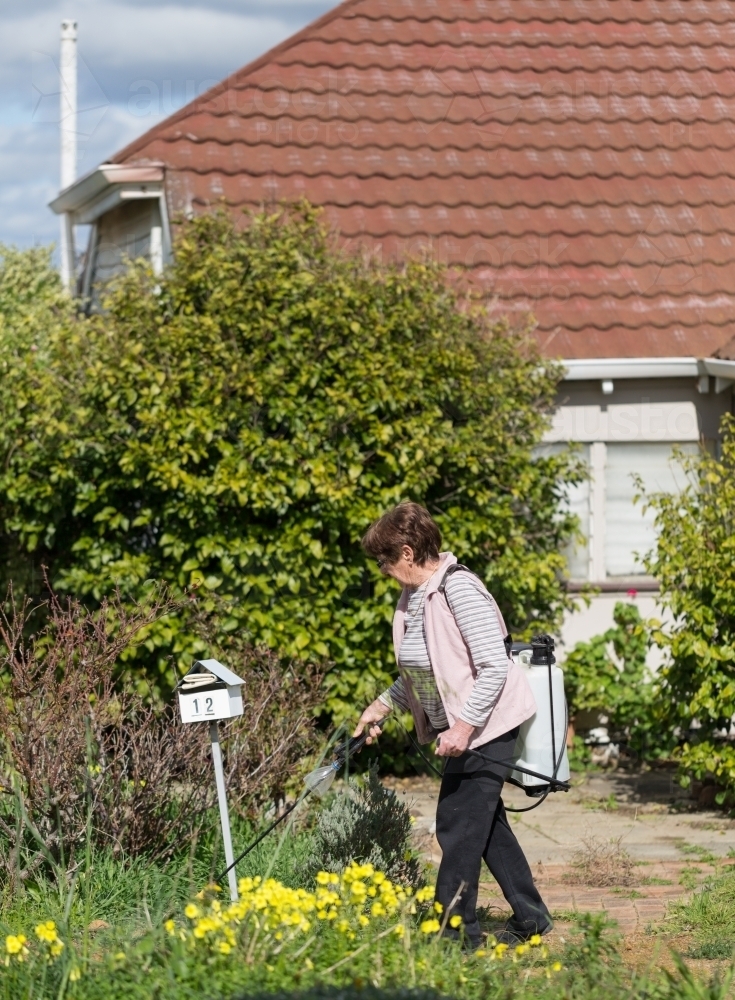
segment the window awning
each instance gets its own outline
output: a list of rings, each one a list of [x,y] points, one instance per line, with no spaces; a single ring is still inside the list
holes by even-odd
[[[141,165],[111,164],[103,163],[93,171],[76,181],[57,196],[48,206],[57,214],[69,214],[73,225],[91,224],[105,213],[125,200],[137,200],[147,198],[161,198],[163,193],[164,171],[163,164],[155,163]]]

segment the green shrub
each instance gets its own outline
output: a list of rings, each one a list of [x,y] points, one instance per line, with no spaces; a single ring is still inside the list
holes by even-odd
[[[660,580],[661,589],[660,602],[671,624],[654,628],[652,638],[666,652],[666,663],[658,674],[654,714],[662,743],[671,747],[679,740],[683,741],[674,750],[680,762],[683,784],[688,784],[691,776],[701,779],[710,775],[722,786],[718,801],[735,798],[735,747],[724,739],[735,711],[735,477],[735,418],[726,414],[722,424],[722,440],[719,458],[703,450],[697,455],[679,455],[688,480],[680,494],[643,494],[644,504],[654,510],[658,537],[656,549],[647,556],[645,569]]]
[[[73,318],[50,301],[21,330],[8,326],[3,335],[7,377],[0,395],[0,505],[8,544],[49,565],[53,586],[97,602],[117,584],[127,598],[141,597],[152,578],[220,597],[230,608],[228,627],[289,656],[335,663],[328,677],[328,709],[336,719],[355,714],[390,678],[390,627],[395,587],[367,562],[358,541],[371,520],[405,497],[428,504],[443,530],[445,543],[484,577],[514,630],[557,623],[567,603],[560,550],[574,529],[574,518],[558,515],[566,484],[582,474],[569,453],[533,458],[548,421],[562,368],[542,361],[529,330],[511,330],[448,288],[440,267],[417,261],[397,269],[372,266],[339,255],[308,206],[290,212],[255,216],[244,229],[222,214],[203,216],[183,225],[170,272],[160,279],[135,266],[110,294],[104,315]],[[198,646],[183,617],[174,615],[151,634],[137,661],[164,690],[171,687],[170,653],[184,662]],[[18,281],[0,292],[12,298]]]
[[[311,881],[319,870],[341,872],[352,859],[369,863],[393,880],[416,887],[421,883],[421,864],[413,854],[410,842],[412,823],[408,806],[399,800],[395,792],[384,787],[379,780],[376,766],[371,766],[363,778],[350,780],[347,790],[331,795],[320,812],[315,826],[313,851],[304,872],[306,881]]]
[[[646,656],[650,643],[647,629],[636,606],[632,603],[616,602],[614,609],[614,627],[586,642],[578,643],[565,658],[563,665],[565,690],[571,718],[580,711],[600,712],[608,716],[611,730],[629,730],[633,742],[640,744],[645,741],[654,689],[646,667]]]

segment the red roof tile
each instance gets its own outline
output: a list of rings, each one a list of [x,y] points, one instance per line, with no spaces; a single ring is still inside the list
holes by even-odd
[[[323,207],[347,249],[362,248],[387,260],[429,248],[443,261],[466,268],[475,288],[499,298],[504,311],[534,311],[543,350],[566,357],[709,356],[732,340],[735,312],[735,11],[730,0],[348,0],[332,12],[226,80],[122,150],[112,162],[164,162],[172,215],[224,202],[234,210],[304,196]]]

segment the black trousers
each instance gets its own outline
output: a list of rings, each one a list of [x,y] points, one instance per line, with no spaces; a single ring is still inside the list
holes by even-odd
[[[534,884],[530,867],[509,823],[501,797],[502,785],[511,768],[498,765],[488,766],[476,756],[465,753],[459,757],[447,759],[442,781],[437,811],[436,834],[442,850],[442,860],[437,878],[436,898],[446,910],[464,880],[466,887],[451,913],[461,916],[466,935],[475,943],[479,942],[481,933],[476,911],[481,862],[485,861],[513,911],[510,927],[524,934],[546,931],[552,922],[549,912]],[[516,728],[477,749],[488,761],[512,759],[518,732]]]

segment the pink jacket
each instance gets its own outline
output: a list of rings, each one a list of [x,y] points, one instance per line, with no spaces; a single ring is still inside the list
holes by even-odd
[[[448,567],[458,561],[451,552],[440,553],[440,565],[428,583],[424,605],[424,621],[428,653],[448,720],[451,726],[457,720],[473,688],[477,674],[468,648],[464,641],[444,594],[438,593],[438,588]],[[468,747],[474,749],[518,726],[536,712],[536,704],[528,682],[520,668],[511,660],[505,684],[486,724],[476,730]],[[420,743],[430,742],[437,735],[413,691],[409,676],[401,671]],[[393,622],[393,636],[396,661],[405,631],[405,614],[410,592],[405,588],[397,604]],[[471,576],[473,583],[490,598],[490,605],[495,609],[503,635],[508,634],[500,611],[492,597],[478,578]]]

